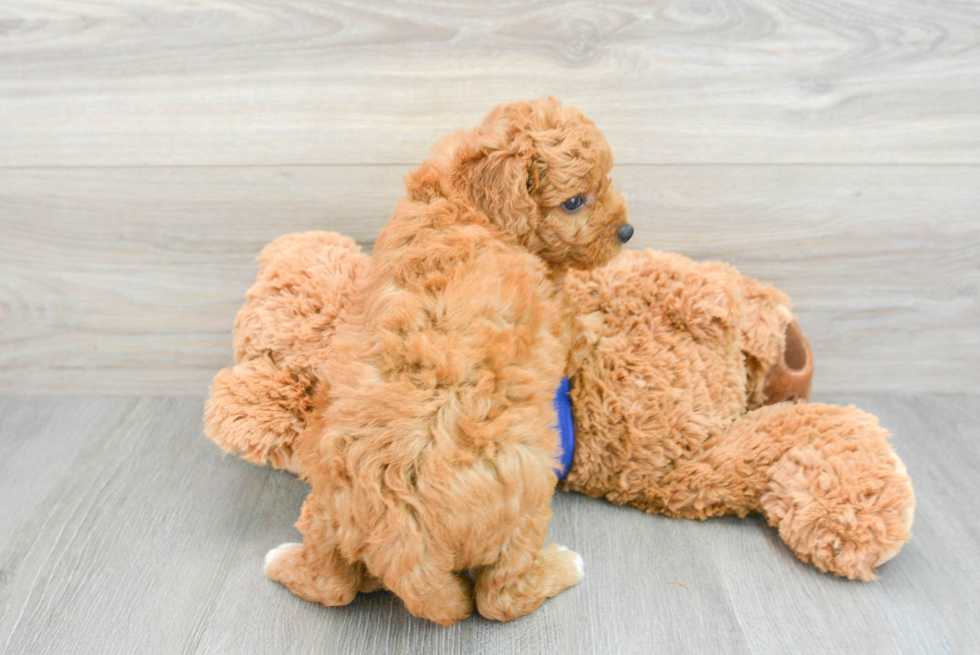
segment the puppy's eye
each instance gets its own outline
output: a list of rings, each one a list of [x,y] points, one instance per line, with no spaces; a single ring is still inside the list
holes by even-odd
[[[579,195],[565,201],[561,204],[561,208],[566,212],[573,213],[579,210],[585,204],[585,200],[583,196]]]

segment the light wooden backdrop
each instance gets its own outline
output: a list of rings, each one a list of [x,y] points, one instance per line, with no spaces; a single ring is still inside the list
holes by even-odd
[[[722,259],[791,293],[817,359],[816,392],[980,393],[980,3],[970,1],[864,0],[669,0],[649,2],[335,2],[0,0],[0,393],[203,394],[216,370],[230,363],[232,319],[255,273],[253,259],[264,243],[285,232],[315,229],[341,230],[369,247],[401,194],[401,178],[451,128],[474,125],[495,103],[549,94],[582,108],[605,131],[617,159],[613,177],[628,197],[637,234],[630,246],[675,250],[698,259]]]

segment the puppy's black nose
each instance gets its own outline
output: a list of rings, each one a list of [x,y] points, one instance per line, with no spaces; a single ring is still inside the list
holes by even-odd
[[[634,232],[633,226],[629,224],[625,224],[618,228],[617,234],[618,238],[621,243],[625,243],[629,241],[632,236]]]

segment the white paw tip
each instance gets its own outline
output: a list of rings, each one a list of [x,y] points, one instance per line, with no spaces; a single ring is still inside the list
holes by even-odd
[[[584,576],[584,563],[583,559],[580,555],[576,553],[574,560],[575,565],[580,579]]]
[[[264,559],[264,567],[267,573],[271,565],[279,561],[292,552],[302,548],[302,544],[296,543],[285,543],[267,552]]]
[[[580,581],[584,574],[584,561],[582,557],[578,553],[574,553],[574,562]],[[568,548],[564,546],[558,545],[559,552],[564,551],[568,551]]]

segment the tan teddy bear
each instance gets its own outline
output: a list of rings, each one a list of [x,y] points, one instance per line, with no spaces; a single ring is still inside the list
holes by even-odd
[[[698,264],[679,255],[648,251],[625,252],[604,268],[569,273],[566,285],[577,312],[578,335],[568,365],[575,436],[573,463],[559,487],[674,517],[695,518],[761,512],[798,557],[822,570],[853,579],[873,580],[875,568],[895,555],[909,538],[915,504],[911,481],[874,416],[857,409],[807,402],[812,366],[809,350],[794,321],[787,296],[720,263]],[[313,408],[318,366],[329,350],[335,325],[371,260],[350,239],[330,232],[285,235],[268,245],[259,256],[260,273],[235,322],[235,364],[216,375],[204,417],[207,435],[223,448],[259,465],[270,464],[296,472],[291,445]]]

